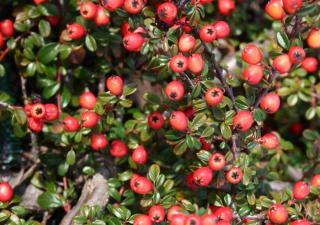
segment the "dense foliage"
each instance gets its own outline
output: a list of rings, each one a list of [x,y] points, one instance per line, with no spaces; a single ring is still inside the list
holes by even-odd
[[[320,135],[319,130],[320,104],[320,83],[318,66],[320,43],[320,3],[313,0],[237,0],[176,0],[168,1],[146,0],[1,0],[0,6],[0,105],[2,170],[0,180],[0,224],[99,224],[118,225],[124,224],[143,225],[160,224],[183,225],[266,224],[316,225],[320,223]]]

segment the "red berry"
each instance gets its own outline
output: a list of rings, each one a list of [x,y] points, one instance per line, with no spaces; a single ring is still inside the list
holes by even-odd
[[[133,225],[152,225],[152,222],[150,218],[146,215],[140,215],[136,216],[133,222]]]
[[[216,36],[218,39],[222,39],[228,37],[231,31],[231,30],[227,22],[223,21],[216,21],[213,25],[214,28],[216,32]]]
[[[213,0],[196,0],[192,0],[192,3],[196,4],[197,2],[198,1],[200,5],[201,4],[207,4],[213,2]]]
[[[128,34],[131,33],[130,28],[130,26],[128,22],[126,22],[122,24],[120,29],[121,31],[122,37],[123,37]]]
[[[99,26],[104,26],[109,24],[110,20],[109,15],[108,15],[106,10],[103,7],[99,6],[95,17],[94,20],[96,25]]]
[[[118,8],[122,7],[123,3],[124,5],[124,0],[106,0],[104,5],[104,9],[105,7],[108,11],[113,12]]]
[[[109,151],[110,154],[114,157],[118,158],[123,157],[127,155],[129,150],[127,146],[120,140],[116,140],[112,141],[110,150]]]
[[[215,171],[219,171],[223,169],[224,168],[226,163],[224,155],[221,154],[216,152],[211,155],[209,159],[208,164],[211,169],[211,170]]]
[[[111,93],[112,94],[116,96],[120,96],[122,94],[123,90],[123,79],[119,76],[115,75],[111,75],[106,81],[106,86],[107,88]]]
[[[150,218],[152,222],[158,223],[163,221],[165,217],[165,212],[163,206],[159,205],[153,205],[149,210],[149,218]]]
[[[217,87],[213,87],[213,88],[208,89],[205,94],[205,99],[207,103],[211,106],[215,106],[219,104],[223,99],[224,98],[224,94],[222,90],[221,89]]]
[[[29,117],[27,123],[28,121],[28,128],[34,132],[39,133],[37,132],[41,132],[44,126],[44,121],[42,120],[36,119],[32,117]]]
[[[312,185],[310,186],[316,187],[320,187],[320,174],[316,174],[318,175],[313,176],[313,179],[312,177],[310,184]]]
[[[303,69],[308,73],[313,73],[317,71],[318,67],[318,60],[314,57],[308,57],[304,59],[301,66],[302,66]]]
[[[279,204],[274,204],[268,209],[267,214],[269,218],[269,220],[273,223],[278,224],[282,224],[286,222],[288,218],[288,212],[284,206],[278,203]]]
[[[307,39],[307,43],[310,48],[320,48],[320,28],[313,28],[309,33]]]
[[[174,101],[178,101],[182,99],[184,95],[184,91],[185,92],[183,83],[180,81],[174,80],[167,84],[166,88],[165,89],[166,96],[171,100]]]
[[[201,218],[198,216],[194,214],[189,214],[191,215],[186,216],[186,221],[185,219],[184,225],[201,225]]]
[[[233,129],[244,132],[249,130],[253,124],[254,120],[251,112],[247,111],[241,111],[234,117],[233,122]]]
[[[5,20],[0,23],[0,30],[2,34],[6,37],[13,37],[14,33],[14,26],[12,21],[8,19]]]
[[[26,104],[24,107],[24,111],[28,117],[31,116],[32,104]]]
[[[204,42],[209,42],[207,43],[213,42],[216,38],[217,36],[215,28],[213,25],[205,25],[200,28],[199,35],[200,39]]]
[[[227,16],[231,14],[235,9],[235,5],[234,0],[218,0],[218,9],[221,14],[225,16]]]
[[[63,127],[66,132],[73,132],[77,131],[80,127],[78,120],[74,117],[69,115],[65,117],[63,121]]]
[[[299,46],[292,46],[289,50],[288,54],[290,59],[293,64],[298,64],[302,62],[305,58],[306,54],[303,48]]]
[[[71,24],[67,25],[67,29],[68,35],[71,40],[76,40],[80,39],[85,35],[85,31],[82,25],[78,24],[74,23],[76,24]]]
[[[139,146],[133,150],[132,155],[132,161],[138,164],[145,164],[145,163],[147,160],[147,152],[143,146],[141,145]]]
[[[264,135],[261,139],[261,146],[265,147],[266,149],[270,150],[274,149],[279,146],[279,140],[277,136],[273,133],[271,132],[272,133],[268,133]]]
[[[292,124],[291,123],[290,129],[293,134],[297,136],[301,135],[301,134],[303,130],[303,125],[301,123],[297,122],[296,122]]]
[[[177,16],[177,12],[178,12],[177,8],[175,4],[171,2],[165,2],[161,4],[160,4],[157,9],[157,14],[160,20],[169,25],[171,25],[174,21]]]
[[[89,109],[90,110],[94,108],[96,103],[96,99],[95,95],[91,92],[84,92],[80,97],[79,102],[80,106],[85,109]]]
[[[287,12],[291,14],[293,14],[301,8],[302,4],[302,1],[304,0],[282,0],[283,4],[283,6],[286,11]]]
[[[49,22],[51,26],[55,26],[59,25],[60,21],[60,17],[56,16],[47,16],[46,18],[48,22]]]
[[[94,127],[95,127],[95,126],[99,120],[99,116],[94,112],[88,111],[87,112],[83,112],[81,115],[80,119],[81,119],[82,126],[85,128],[89,128],[90,129]]]
[[[183,31],[187,33],[191,32],[192,29],[191,28],[188,21],[187,22],[187,18],[188,17],[185,16],[181,17],[178,21],[178,23],[182,24],[180,25],[176,25],[172,27],[178,26],[177,27],[177,28],[182,27]]]
[[[177,73],[181,73],[185,71],[187,68],[187,59],[184,55],[180,54],[178,54],[171,58],[171,59],[169,63],[169,65],[173,72]]]
[[[232,167],[231,169],[226,172],[226,178],[227,182],[229,182],[231,184],[236,184],[240,183],[243,177],[243,174],[242,170],[237,167]]]
[[[192,35],[185,33],[183,33],[180,37],[178,41],[178,48],[180,52],[186,53],[192,51],[196,44],[196,40]]]
[[[192,73],[197,74],[201,73],[203,69],[204,65],[204,62],[202,57],[201,54],[198,54],[197,53],[190,55],[188,58],[188,68]]]
[[[199,140],[201,144],[201,149],[209,151],[211,148],[211,143],[207,142],[205,138],[204,137],[200,137]]]
[[[286,14],[282,6],[282,4],[281,0],[270,0],[265,7],[265,10],[268,15],[275,20],[279,20],[283,19],[286,15]]]
[[[185,178],[185,183],[187,187],[193,190],[197,188],[198,186],[194,184],[193,179],[193,173],[188,174]]]
[[[55,120],[59,118],[59,114],[58,107],[54,104],[45,104],[45,120],[50,121],[51,121]]]
[[[132,51],[139,52],[141,48],[144,43],[144,39],[140,34],[136,33],[127,33],[123,38],[123,45],[128,51]]]
[[[86,19],[92,19],[96,16],[97,10],[98,9],[97,5],[91,2],[83,2],[85,3],[81,4],[80,8],[80,12],[81,16],[85,18]]]
[[[135,32],[133,33],[144,34],[146,33],[146,31],[143,27],[139,27],[133,31]]]
[[[247,44],[244,49],[242,53],[242,59],[249,64],[253,65],[257,64],[261,62],[263,56],[261,51],[256,45],[252,44]]]
[[[148,123],[150,127],[151,128],[157,130],[161,129],[163,127],[164,123],[164,118],[162,114],[158,112],[155,112],[151,113],[148,117]]]
[[[12,200],[14,194],[13,190],[11,186],[8,182],[1,182],[0,185],[0,201],[3,202],[7,202],[11,201],[11,198]]]
[[[251,65],[245,69],[243,73],[243,77],[247,82],[247,83],[251,85],[255,85],[259,84],[262,79],[264,74],[263,67],[258,65]]]
[[[135,175],[137,176],[133,176],[130,181],[130,187],[135,193],[140,194],[146,194],[153,191],[153,185],[151,181],[144,177],[139,175]]]
[[[231,222],[233,218],[233,213],[231,209],[227,207],[221,207],[217,208],[214,212],[214,215],[221,221],[227,222]]]
[[[204,214],[201,218],[202,223],[200,224],[205,225],[216,225],[217,220],[218,222],[218,217],[213,214]]]
[[[309,221],[308,221],[305,219],[301,219],[293,221],[289,224],[292,225],[310,225]]]
[[[281,74],[287,73],[291,70],[292,64],[288,55],[289,54],[283,54],[279,56],[278,56],[273,60],[272,65],[274,68],[275,69]]]
[[[199,168],[193,172],[193,182],[199,186],[208,186],[211,182],[213,177],[213,173],[211,169],[208,167],[202,167],[200,168]]]
[[[92,149],[96,151],[98,151],[102,149],[106,148],[106,147],[108,143],[108,142],[104,134],[99,133],[95,133],[91,135],[90,140],[90,144]]]
[[[260,107],[266,112],[270,114],[272,114],[278,111],[280,107],[280,98],[278,94],[274,92],[271,92],[269,93],[263,97],[260,103]]]
[[[37,120],[44,119],[46,114],[46,110],[44,105],[40,103],[36,103],[38,104],[34,104],[31,109],[31,116],[35,119],[39,119]]]
[[[123,6],[125,11],[131,14],[136,14],[140,13],[144,5],[144,4],[143,0],[124,0],[124,4]]]
[[[2,33],[0,33],[0,49],[3,49],[5,46],[5,41],[4,37]]]
[[[169,119],[169,122],[173,129],[180,131],[185,131],[187,129],[188,125],[188,120],[184,113],[181,111],[174,111],[176,112],[172,112]]]
[[[47,2],[47,0],[33,0],[36,5],[41,4]]]
[[[306,182],[302,181],[299,181],[295,183],[293,187],[293,194],[294,198],[298,200],[302,200],[306,198],[309,194],[310,192],[310,188],[308,184]]]
[[[175,215],[171,218],[170,223],[170,225],[184,225],[184,224],[186,220],[186,215],[182,214],[177,214],[179,215]]]
[[[180,211],[184,209],[181,206],[175,205],[171,207],[170,207],[167,214],[167,220],[172,221],[170,220],[174,217],[172,216],[179,215],[185,215]]]

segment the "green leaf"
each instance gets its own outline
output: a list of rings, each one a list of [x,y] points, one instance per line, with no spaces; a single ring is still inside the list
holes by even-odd
[[[5,68],[1,63],[0,66],[0,77],[3,77],[4,76],[6,72]]]
[[[153,104],[157,104],[157,105],[161,104],[161,101],[158,95],[151,93],[144,93],[143,97],[145,98],[143,99]]]
[[[289,106],[293,106],[296,105],[297,101],[298,103],[298,96],[294,94],[295,95],[290,95],[287,100]]]
[[[70,150],[67,154],[66,158],[66,162],[70,165],[74,165],[76,159],[76,155],[74,151],[75,150]]]
[[[249,214],[250,210],[250,208],[248,207],[241,207],[238,212],[241,217],[243,217]]]
[[[230,139],[232,135],[232,131],[229,125],[224,124],[226,123],[221,123],[220,127],[220,131],[223,137],[228,140],[229,139]]]
[[[115,218],[109,218],[107,221],[108,225],[122,225],[122,223],[119,219]]]
[[[17,215],[24,215],[26,212],[25,208],[21,206],[17,206],[19,205],[15,206],[14,206],[11,208],[12,212],[16,214]]]
[[[181,141],[174,147],[173,152],[177,155],[182,155],[187,149],[187,144],[184,138],[182,141]]]
[[[87,175],[91,176],[95,174],[95,171],[92,167],[86,166],[84,168],[83,166],[82,172]]]
[[[240,109],[245,110],[249,109],[250,105],[250,104],[247,99],[243,96],[238,96],[235,101],[235,105]]]
[[[262,109],[258,108],[256,109],[255,109],[253,114],[255,121],[256,121],[260,122],[265,120],[267,116],[266,114]]]
[[[61,176],[65,176],[69,169],[69,165],[65,162],[64,162],[60,164],[59,163],[58,170],[58,174]]]
[[[123,91],[123,95],[126,96],[127,96],[131,95],[137,91],[137,88],[135,87],[129,86],[125,86]]]
[[[27,119],[27,117],[23,109],[15,109],[14,112],[14,114],[13,114],[15,118],[18,123],[18,124],[22,125],[26,123]]]
[[[316,108],[314,107],[312,107],[308,109],[305,114],[306,119],[309,120],[313,119],[316,114]]]
[[[55,95],[59,90],[60,88],[60,83],[55,83],[54,85],[50,86],[43,90],[42,95],[45,99],[48,99]]]
[[[88,49],[88,50],[93,52],[97,50],[97,46],[96,41],[93,36],[92,36],[88,34],[87,33],[85,40],[85,44]]]
[[[34,76],[36,72],[37,66],[36,68],[36,63],[32,62],[33,63],[29,63],[27,67],[27,70],[26,71],[28,76]]]
[[[6,210],[2,210],[0,213],[0,222],[4,222],[5,221],[9,218],[11,214],[10,211]]]
[[[118,179],[121,181],[126,181],[130,180],[132,176],[132,172],[130,171],[126,171],[118,174]]]
[[[196,85],[193,89],[191,95],[192,99],[194,99],[198,97],[199,97],[199,96],[201,93],[202,88],[200,83]]]
[[[51,32],[51,28],[50,23],[46,20],[42,20],[44,19],[40,20],[39,24],[38,25],[39,31],[41,35],[41,36],[46,37],[48,37],[49,36]]]
[[[55,43],[50,43],[44,46],[38,51],[37,56],[38,59],[41,63],[46,64],[54,60],[54,59],[57,55],[59,52],[59,44]]]
[[[289,44],[289,40],[285,32],[284,31],[280,31],[278,32],[277,32],[276,36],[278,43],[282,48],[287,49],[290,47]]]
[[[63,202],[61,198],[55,193],[45,192],[39,196],[37,201],[41,208],[47,209],[61,207],[63,204]]]
[[[68,107],[68,105],[71,100],[71,94],[68,88],[64,86],[63,89],[61,97],[61,102],[62,108],[65,108],[67,105]]]
[[[147,176],[154,184],[155,182],[158,178],[158,177],[160,174],[160,169],[159,165],[155,164],[153,164],[149,169]]]
[[[205,150],[202,150],[198,152],[197,155],[197,156],[202,162],[207,163],[208,163],[209,159],[211,155],[211,154],[210,152]]]

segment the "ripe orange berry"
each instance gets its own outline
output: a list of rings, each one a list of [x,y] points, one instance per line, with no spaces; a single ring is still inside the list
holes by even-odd
[[[309,33],[307,39],[307,43],[310,48],[320,48],[320,28],[313,28]]]

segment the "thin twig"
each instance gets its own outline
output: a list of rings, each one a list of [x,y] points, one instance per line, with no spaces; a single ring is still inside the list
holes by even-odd
[[[193,82],[190,78],[188,74],[185,72],[183,72],[179,74],[183,75],[184,78],[188,81],[189,85],[193,88],[195,87]]]

